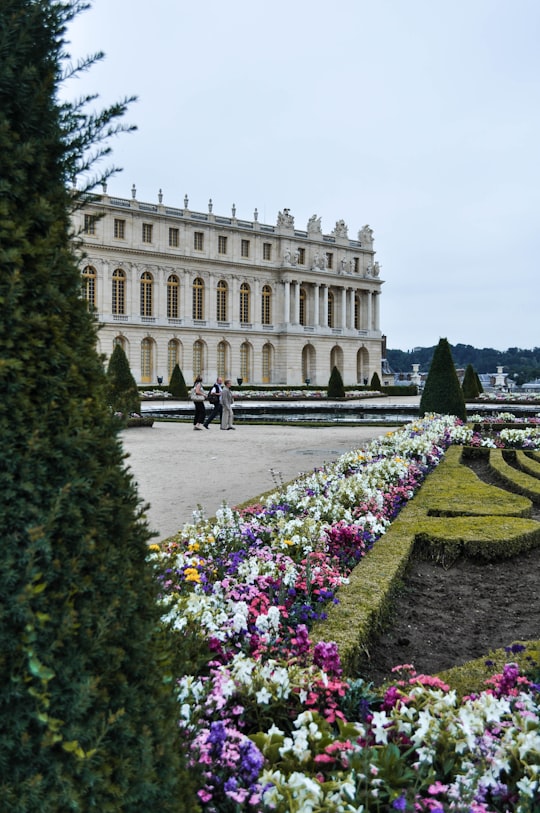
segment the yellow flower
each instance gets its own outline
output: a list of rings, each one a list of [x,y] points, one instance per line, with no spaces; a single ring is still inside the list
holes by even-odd
[[[284,539],[283,542],[284,545],[290,546],[294,545],[294,542],[290,539]]]
[[[160,546],[157,544],[153,543],[147,546],[149,551],[158,552],[160,551]]]
[[[184,571],[185,580],[189,582],[195,582],[200,583],[200,575],[196,568],[186,568]]]
[[[208,535],[207,540],[210,544],[215,542],[215,537],[212,535]]]
[[[190,551],[198,551],[200,547],[199,543],[194,541],[190,543],[188,549]]]

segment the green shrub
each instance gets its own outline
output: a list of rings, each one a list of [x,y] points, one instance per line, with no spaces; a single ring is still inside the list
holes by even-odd
[[[381,391],[382,387],[381,381],[379,376],[377,372],[375,371],[372,376],[371,378],[370,385],[370,389],[374,391]]]
[[[341,374],[338,368],[335,365],[332,369],[328,385],[327,392],[328,398],[345,398],[345,390]]]
[[[109,403],[113,412],[122,415],[126,423],[132,412],[140,413],[140,394],[135,380],[131,372],[127,358],[121,345],[117,343],[114,348],[110,358],[107,370],[107,391]]]
[[[466,369],[462,384],[462,389],[465,400],[473,400],[477,398],[480,393],[478,385],[479,379],[471,364],[469,364]]]
[[[68,189],[68,182],[106,152],[107,135],[125,129],[116,121],[125,112],[127,101],[95,114],[85,115],[83,104],[61,102],[59,83],[64,73],[65,27],[85,3],[40,0],[4,0],[0,6],[0,149],[2,166],[0,204],[0,426],[4,446],[0,458],[0,534],[2,541],[0,584],[2,619],[0,628],[1,810],[12,813],[55,813],[73,811],[180,813],[197,809],[188,772],[182,764],[170,646],[162,624],[157,579],[147,560],[150,531],[118,437],[119,427],[108,407],[106,373],[96,349],[98,327],[81,294],[81,274],[72,250],[72,206],[84,207],[86,194]]]
[[[419,411],[420,417],[429,413],[450,414],[466,421],[466,409],[464,395],[457,376],[448,341],[441,338],[435,350],[421,398]]]
[[[187,399],[188,395],[188,390],[181,370],[178,364],[176,364],[173,369],[170,380],[168,390],[175,399]]]

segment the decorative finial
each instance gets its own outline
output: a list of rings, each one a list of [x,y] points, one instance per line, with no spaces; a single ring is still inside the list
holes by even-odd
[[[133,200],[134,199],[136,198],[136,187],[134,183],[132,186],[131,192]]]
[[[213,205],[212,199],[210,198],[208,202],[208,209],[209,213],[212,213]]]
[[[102,185],[102,190],[104,195],[108,194],[107,193],[107,185],[106,181],[103,181],[101,185]]]
[[[187,209],[189,204],[189,202],[187,194],[186,194],[184,198],[184,208]]]
[[[236,207],[234,203],[233,202],[232,209],[232,217],[235,218],[236,216]]]
[[[255,208],[254,213],[254,221],[257,221],[258,219],[258,212],[257,208]]]
[[[159,204],[161,204],[163,199],[163,195],[162,190],[160,187],[158,194],[158,200]]]

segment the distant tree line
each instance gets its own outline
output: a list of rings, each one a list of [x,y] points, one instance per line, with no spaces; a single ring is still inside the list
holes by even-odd
[[[478,374],[495,373],[497,366],[503,366],[505,373],[513,378],[518,385],[540,377],[540,346],[533,349],[524,349],[516,347],[509,348],[505,351],[499,351],[492,348],[476,348],[470,345],[462,344],[453,345],[449,344],[450,349],[456,368],[465,368],[470,364]],[[413,364],[419,364],[421,373],[429,370],[436,346],[428,347],[418,347],[408,351],[387,349],[387,361],[394,372],[410,372]]]

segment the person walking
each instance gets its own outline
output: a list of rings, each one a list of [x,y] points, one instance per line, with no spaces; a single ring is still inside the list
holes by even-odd
[[[230,379],[225,380],[221,395],[222,412],[221,423],[221,430],[234,430],[233,421],[233,395],[230,388],[232,383]]]
[[[205,411],[204,402],[206,397],[206,393],[202,386],[202,378],[200,375],[195,378],[194,386],[190,394],[191,400],[193,401],[195,410],[194,421],[194,430],[201,430],[203,426],[205,418]]]
[[[223,379],[218,376],[215,383],[211,388],[207,396],[209,401],[212,406],[212,409],[203,424],[204,428],[208,429],[210,424],[216,416],[221,421],[222,413],[221,394],[223,387]]]

